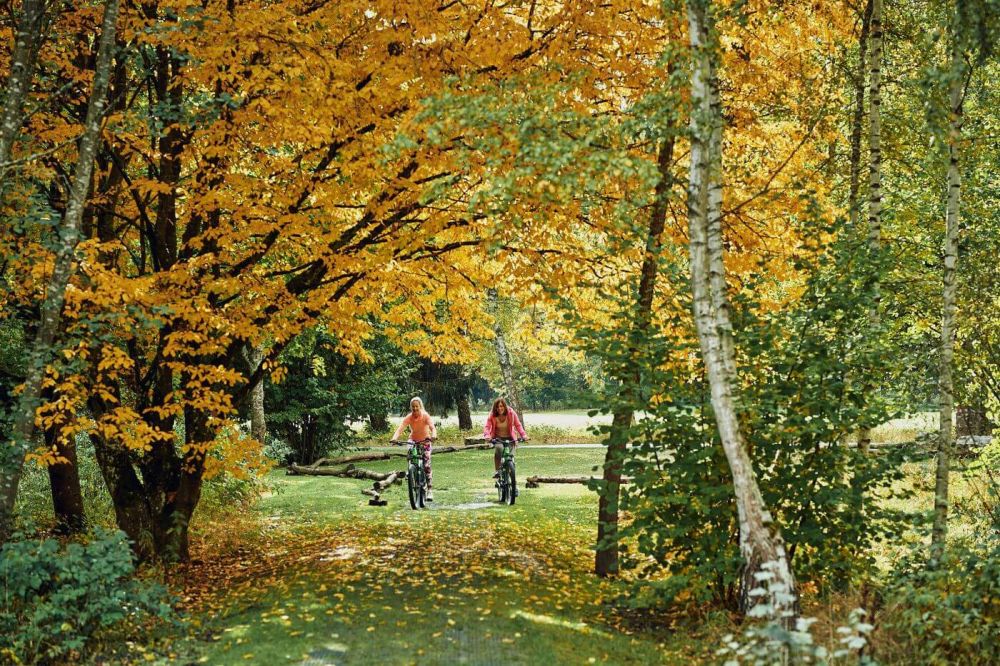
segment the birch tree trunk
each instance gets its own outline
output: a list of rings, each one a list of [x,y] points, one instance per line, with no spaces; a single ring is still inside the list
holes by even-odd
[[[873,0],[868,0],[864,11],[859,39],[859,64],[855,86],[855,97],[856,105],[854,110],[850,143],[851,148],[850,159],[850,180],[848,204],[850,225],[852,230],[857,230],[860,217],[860,198],[861,150],[865,103],[865,88],[867,60],[867,51],[873,7]]]
[[[618,523],[622,464],[625,456],[629,430],[634,416],[631,406],[625,406],[615,410],[603,468],[603,484],[599,498],[597,548],[595,558],[595,574],[604,577],[616,574],[619,570],[618,543]],[[675,138],[671,136],[663,140],[658,153],[659,182],[656,187],[654,205],[650,215],[644,258],[642,263],[633,330],[629,333],[636,348],[649,331],[661,246],[661,237],[664,229],[672,181],[670,169],[673,161]],[[640,378],[637,370],[634,375],[622,378],[622,403],[632,405]]]
[[[787,621],[795,612],[795,585],[781,535],[764,503],[740,429],[736,406],[737,381],[734,343],[725,283],[721,229],[722,177],[722,112],[717,80],[718,44],[709,0],[687,0],[690,39],[693,53],[690,169],[688,199],[689,245],[695,323],[698,333],[718,430],[732,475],[740,528],[740,546],[745,565],[741,583],[741,599],[744,612],[760,598],[749,595],[752,589],[760,587],[758,574],[767,569],[773,577],[765,595],[777,616]]]
[[[961,176],[959,165],[959,142],[961,138],[963,118],[963,61],[956,34],[951,56],[951,75],[949,100],[951,115],[948,131],[948,146],[949,162],[947,174],[948,189],[947,196],[943,270],[943,300],[941,326],[939,383],[940,406],[934,514],[931,549],[931,563],[936,565],[943,553],[947,535],[949,480],[949,460],[954,438],[953,424],[954,392],[952,371],[954,348],[957,289],[956,277],[960,215]]]
[[[40,398],[42,381],[60,325],[65,291],[71,275],[82,216],[91,179],[95,157],[99,146],[101,124],[105,108],[115,41],[115,31],[120,0],[108,0],[105,7],[93,86],[66,209],[62,222],[56,229],[59,237],[54,270],[48,282],[36,339],[29,359],[27,373],[14,422],[14,441],[7,451],[7,459],[0,480],[0,539],[5,540],[9,532],[25,455],[29,449],[35,425],[35,412]]]
[[[24,98],[31,84],[33,77],[38,50],[42,40],[42,29],[44,14],[44,2],[40,0],[24,0],[17,29],[14,48],[11,59],[11,71],[9,76],[0,123],[0,179],[3,179],[11,154],[14,142],[21,125]]]
[[[871,48],[870,71],[869,148],[870,153],[869,166],[869,179],[868,242],[870,253],[873,258],[879,258],[881,249],[882,167],[881,144],[881,64],[883,55],[882,0],[870,0],[871,9],[870,44]],[[877,277],[872,287],[873,298],[869,314],[869,333],[874,336],[880,325],[880,283]],[[869,425],[864,423],[859,433],[858,446],[863,453],[867,453],[870,447],[871,437]],[[871,391],[870,382],[866,382],[866,393]]]
[[[513,365],[499,318],[499,303],[497,291],[493,288],[488,288],[487,293],[488,309],[495,319],[494,328],[494,343],[503,380],[508,404],[518,415],[522,424],[525,422],[520,398],[514,375]]]

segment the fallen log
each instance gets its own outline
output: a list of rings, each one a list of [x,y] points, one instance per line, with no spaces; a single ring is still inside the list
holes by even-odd
[[[382,452],[380,453],[375,453],[359,454],[337,458],[320,458],[308,467],[316,469],[321,466],[333,466],[350,463],[370,461],[387,460],[391,457],[392,453]]]
[[[336,469],[307,467],[297,465],[293,463],[287,470],[288,475],[310,475],[373,480],[373,485],[372,489],[364,488],[360,490],[363,494],[372,498],[376,502],[380,501],[381,493],[394,484],[401,482],[405,475],[405,470],[398,470],[384,473],[358,468],[351,464],[345,467]]]
[[[317,468],[300,466],[293,463],[287,469],[287,475],[303,475],[332,476],[344,478],[349,478],[373,480],[379,481],[388,478],[398,472],[387,472],[383,473],[365,469],[357,468],[352,464],[342,468]]]
[[[307,467],[314,469],[321,467],[328,467],[357,462],[388,460],[394,457],[406,457],[405,448],[400,447],[400,450],[359,454],[335,458],[321,458]],[[493,448],[488,444],[468,444],[468,437],[466,446],[449,446],[433,449],[432,454],[436,455],[441,454],[461,451],[482,449],[483,450]],[[483,442],[481,437],[478,442]],[[297,466],[301,468],[306,466]]]
[[[526,479],[526,486],[529,488],[537,488],[541,483],[550,484],[588,484],[592,481],[601,481],[602,479],[595,477],[584,476],[564,477],[531,476]],[[631,478],[622,476],[621,483],[631,483]]]
[[[493,448],[492,444],[483,444],[479,445],[453,446],[444,447],[439,449],[432,449],[432,455],[462,451],[475,450],[484,450]]]
[[[373,484],[374,491],[379,492],[383,491],[394,483],[401,483],[403,478],[405,475],[405,471],[397,471],[387,475],[384,479],[376,480]]]
[[[401,482],[405,472],[401,471],[390,473],[385,479],[374,481],[372,489],[362,488],[361,493],[372,498],[368,504],[378,506],[383,506],[387,503],[381,499],[381,494],[389,487],[393,484]]]

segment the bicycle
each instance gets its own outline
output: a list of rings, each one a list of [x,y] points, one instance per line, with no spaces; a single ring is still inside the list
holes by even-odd
[[[516,479],[515,444],[526,440],[522,439],[515,440],[508,438],[492,438],[491,443],[501,442],[503,446],[502,458],[498,476],[495,485],[497,489],[500,503],[505,503],[509,505],[514,505],[518,494]]]
[[[401,442],[391,439],[390,444],[397,445],[409,444],[407,455],[408,465],[406,475],[409,501],[412,509],[417,510],[426,507],[427,479],[423,464],[423,456],[426,445],[433,441],[431,437],[422,440]]]

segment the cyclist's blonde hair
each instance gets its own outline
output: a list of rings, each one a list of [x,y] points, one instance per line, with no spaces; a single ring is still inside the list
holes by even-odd
[[[417,403],[422,411],[425,409],[424,406],[422,399],[419,397],[414,397],[409,401],[409,405],[412,407],[413,403]]]

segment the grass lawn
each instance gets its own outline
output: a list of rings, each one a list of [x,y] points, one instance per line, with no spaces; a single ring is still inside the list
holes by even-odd
[[[185,629],[163,630],[145,646],[131,643],[124,660],[222,664],[587,664],[714,663],[722,635],[739,631],[723,612],[707,613],[688,607],[689,618],[627,611],[628,582],[601,581],[591,574],[597,497],[582,485],[546,485],[536,489],[523,488],[528,475],[594,475],[604,456],[604,448],[525,447],[518,449],[519,499],[514,507],[498,505],[492,481],[492,451],[472,450],[434,456],[434,504],[419,513],[409,509],[403,485],[385,492],[388,507],[371,507],[360,491],[371,482],[333,477],[287,476],[280,469],[269,475],[270,493],[246,512],[202,509],[193,528],[196,562],[170,574],[188,618]],[[892,501],[896,508],[919,512],[932,506],[933,460],[908,463],[905,485],[917,492],[914,498]],[[830,601],[804,600],[806,615],[839,621],[861,600],[847,597]],[[921,425],[909,420],[883,426],[876,439],[906,438]],[[972,487],[956,465],[952,495],[959,507],[972,500]],[[876,555],[884,568],[891,568],[907,544],[898,542],[878,545]],[[358,466],[378,471],[402,469],[404,460],[361,462]],[[925,528],[915,527],[904,541],[914,543],[926,538]],[[968,526],[958,510],[952,528],[959,534]],[[828,633],[835,644],[834,623]]]
[[[406,504],[405,489],[396,486],[387,493],[389,507],[370,507],[359,490],[369,482],[329,477],[287,477],[277,471],[273,478],[276,491],[257,508],[266,530],[253,547],[191,567],[188,592],[197,630],[185,649],[197,661],[216,664],[489,664],[672,663],[709,658],[711,647],[699,642],[697,632],[672,632],[649,618],[636,620],[605,602],[627,591],[623,584],[601,581],[591,575],[596,497],[583,486],[549,486],[522,490],[515,507],[496,505],[492,478],[492,451],[472,451],[438,455],[434,460],[434,508],[414,513]],[[523,449],[517,454],[520,478],[535,474],[588,474],[603,457],[602,449]],[[363,464],[367,469],[390,470],[403,464],[398,460]]]

